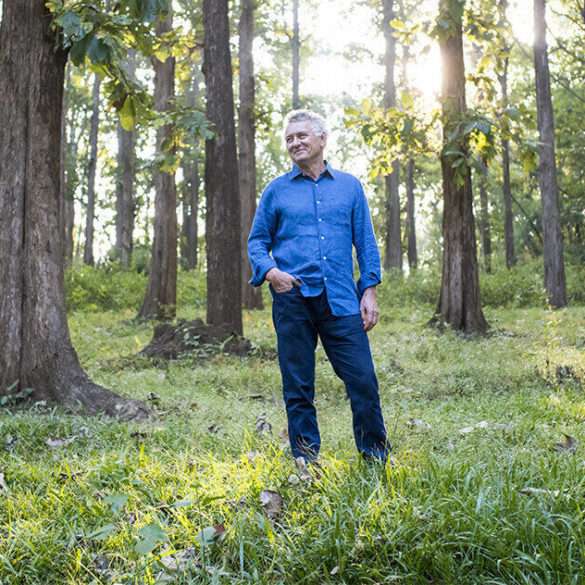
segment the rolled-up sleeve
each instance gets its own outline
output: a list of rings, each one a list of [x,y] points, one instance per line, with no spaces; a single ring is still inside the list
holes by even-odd
[[[352,224],[352,239],[356,252],[360,273],[360,277],[357,283],[359,294],[362,295],[367,288],[378,285],[381,281],[381,269],[379,252],[376,241],[366,197],[360,182],[357,182],[357,191],[353,209]]]
[[[267,272],[271,269],[277,267],[276,263],[270,254],[272,246],[275,229],[275,215],[272,205],[273,194],[268,186],[263,194],[257,209],[249,236],[248,241],[248,256],[252,272],[252,277],[249,282],[252,286],[260,286],[264,281]]]

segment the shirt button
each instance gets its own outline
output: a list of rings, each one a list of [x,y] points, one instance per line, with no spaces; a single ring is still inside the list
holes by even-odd
[[[317,200],[317,204],[320,204],[321,202],[321,200]]]
[[[327,257],[325,256],[323,256],[323,260],[327,260]]]
[[[321,239],[324,240],[325,238],[325,236],[321,236]]]
[[[319,218],[318,221],[321,222],[323,221],[322,218]]]
[[[327,281],[328,278],[326,277],[324,277],[324,281]]]

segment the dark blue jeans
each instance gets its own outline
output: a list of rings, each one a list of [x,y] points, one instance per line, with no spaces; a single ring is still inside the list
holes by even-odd
[[[355,442],[359,452],[367,458],[386,460],[389,448],[379,399],[378,386],[367,336],[363,329],[360,314],[338,317],[332,315],[325,291],[317,297],[303,297],[297,287],[286,293],[273,293],[273,320],[277,335],[279,363],[282,375],[284,399],[288,418],[288,429],[292,453],[295,458],[301,456],[310,460],[317,457],[320,447],[320,436],[314,404],[315,352],[318,336],[338,378],[344,382],[351,404]]]

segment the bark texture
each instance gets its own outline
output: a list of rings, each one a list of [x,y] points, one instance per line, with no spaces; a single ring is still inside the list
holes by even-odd
[[[560,208],[555,155],[554,132],[554,118],[551,95],[546,36],[545,0],[534,0],[534,28],[535,32],[534,57],[537,111],[537,122],[539,133],[539,156],[540,160],[538,175],[542,206],[542,218],[544,249],[544,283],[550,305],[559,308],[567,305],[562,233],[560,221]]]
[[[386,233],[384,263],[384,269],[402,270],[402,254],[399,187],[400,177],[400,169],[398,159],[392,163],[393,172],[385,177],[386,199]],[[394,0],[383,0],[383,29],[385,40],[385,60],[384,104],[385,108],[396,108],[395,65],[396,61],[396,42],[390,23],[395,17]]]
[[[229,325],[235,333],[242,334],[241,289],[241,219],[238,172],[234,119],[234,106],[232,84],[232,72],[229,42],[228,0],[204,0],[203,5],[205,38],[204,49],[204,68],[207,96],[206,107],[207,117],[214,126],[215,136],[206,142],[205,181],[206,189],[207,304],[207,321],[209,325]]]
[[[136,170],[136,134],[134,130],[127,131],[118,122],[117,133],[118,142],[117,163],[116,206],[116,239],[115,248],[117,257],[122,267],[128,269],[131,264],[133,245],[133,235],[135,219],[135,199],[134,186]],[[135,55],[130,53],[127,60],[127,72],[132,78],[135,73]]]
[[[301,106],[299,89],[300,85],[300,44],[299,21],[299,0],[293,0],[292,4],[293,12],[293,32],[291,40],[292,64],[292,109],[299,109]]]
[[[414,177],[415,171],[415,163],[413,159],[409,159],[407,166],[406,191],[407,197],[407,218],[408,240],[408,251],[407,249],[408,262],[410,269],[415,270],[418,266],[418,259],[416,233],[415,191],[415,181]]]
[[[198,258],[198,217],[200,181],[199,164],[199,154],[200,142],[197,138],[189,137],[189,152],[183,159],[182,167],[183,171],[182,198],[181,253],[181,260],[183,268],[190,270],[197,268]],[[192,78],[190,86],[187,91],[187,106],[196,107],[199,96],[199,76],[198,67],[194,66],[192,72]]]
[[[0,119],[0,281],[0,393],[31,387],[35,399],[55,400],[70,409],[140,418],[148,412],[138,402],[125,400],[91,382],[81,367],[70,341],[65,309],[63,273],[62,237],[59,229],[61,128],[62,102],[66,54],[56,48],[56,40],[50,28],[51,17],[43,3],[36,0],[15,0],[3,3],[3,14],[0,29],[0,93],[3,97]]]
[[[509,139],[504,136],[501,141],[502,159],[502,175],[503,179],[502,186],[503,198],[504,220],[505,255],[507,268],[510,268],[516,264],[516,258],[514,236],[514,218],[512,206],[512,195],[510,173],[510,148]],[[505,58],[502,72],[498,75],[498,79],[500,86],[502,111],[508,107],[508,69],[509,59]],[[505,1],[499,4],[505,18],[505,9],[507,4]]]
[[[471,174],[468,168],[464,176],[458,178],[451,157],[444,154],[447,148],[443,148],[441,159],[443,186],[443,238],[444,244],[441,288],[435,319],[465,333],[482,333],[486,331],[487,325],[481,308],[474,221]],[[447,138],[466,111],[465,88],[465,74],[462,37],[462,11],[458,0],[440,0],[440,19],[450,23],[450,29],[443,32],[439,39],[442,61],[442,106],[444,147],[447,145]],[[461,137],[456,144],[450,144],[450,148],[454,147],[466,154],[468,149],[465,139]]]
[[[144,319],[158,319],[162,320],[173,319],[176,313],[177,257],[177,231],[176,190],[174,174],[163,172],[159,167],[154,170],[155,202],[154,234],[149,278],[145,297],[138,316]],[[170,56],[163,63],[153,56],[153,65],[155,73],[154,83],[155,87],[154,91],[155,107],[157,111],[163,112],[171,108],[174,92],[175,58]],[[163,154],[163,144],[172,132],[172,126],[166,125],[157,129],[156,148],[157,154]],[[157,36],[161,36],[172,30],[172,14],[169,9],[168,13],[157,22],[156,29]]]
[[[85,236],[84,254],[83,259],[85,264],[91,265],[95,264],[94,253],[95,213],[95,185],[97,165],[99,123],[100,107],[100,94],[101,80],[99,76],[95,73],[92,94],[92,113],[90,129],[87,192],[86,213]]]
[[[483,163],[479,178],[480,208],[481,212],[480,221],[480,233],[485,272],[491,273],[491,258],[492,254],[490,221],[489,214],[489,200],[487,188],[488,170],[487,166]]]
[[[239,133],[239,170],[242,224],[241,235],[242,261],[242,301],[245,309],[263,309],[261,288],[252,286],[248,283],[252,275],[247,255],[247,241],[256,209],[256,170],[255,147],[255,89],[253,51],[254,29],[254,0],[242,0],[239,27],[239,59],[240,63],[239,84],[239,92],[240,100],[238,129]]]

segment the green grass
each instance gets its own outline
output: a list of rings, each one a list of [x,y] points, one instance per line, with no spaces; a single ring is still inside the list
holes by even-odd
[[[0,416],[0,468],[9,489],[0,491],[0,581],[1,585],[109,583],[399,584],[584,584],[585,538],[585,396],[582,389],[585,376],[585,307],[553,312],[538,308],[487,309],[493,332],[486,338],[470,341],[449,332],[442,335],[424,326],[432,312],[430,306],[392,307],[386,290],[382,321],[371,335],[386,422],[395,450],[396,468],[381,469],[364,464],[354,452],[349,405],[320,348],[318,352],[317,402],[323,438],[322,477],[311,484],[291,484],[288,477],[296,471],[278,435],[285,425],[277,363],[269,359],[216,356],[206,361],[184,360],[160,369],[147,360],[132,357],[150,338],[151,326],[132,323],[133,308],[112,312],[78,312],[71,315],[72,336],[81,360],[93,379],[125,395],[146,399],[151,391],[161,397],[153,419],[142,424],[67,415],[41,404],[30,410],[4,408]],[[245,316],[246,334],[258,346],[269,348],[274,344],[269,309]],[[265,488],[279,492],[285,500],[283,513],[273,522],[264,514],[259,496]],[[192,558],[179,573],[164,572],[161,558],[192,548]],[[222,541],[202,546],[196,537],[203,528],[222,523],[227,531]],[[557,452],[554,447],[566,432],[577,440],[576,452]],[[273,427],[271,437],[255,433],[255,420],[262,412]],[[201,303],[180,308],[182,317],[203,316]],[[69,445],[50,448],[45,441],[76,436]],[[525,487],[543,490],[524,494]]]

